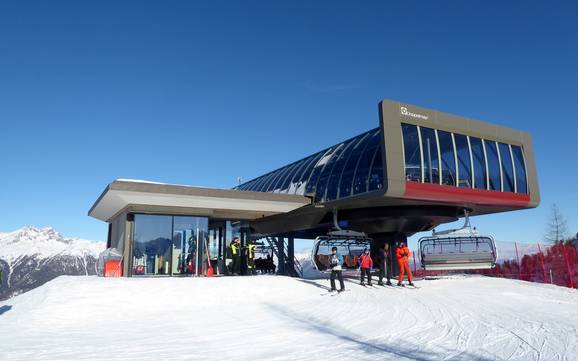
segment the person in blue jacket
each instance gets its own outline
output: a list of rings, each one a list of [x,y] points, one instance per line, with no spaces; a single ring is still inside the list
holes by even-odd
[[[330,279],[331,287],[331,292],[336,291],[335,278],[337,277],[340,283],[340,290],[337,292],[341,292],[345,290],[342,272],[343,263],[344,261],[342,256],[337,253],[337,247],[333,247],[331,256],[330,254],[329,264],[331,271]]]

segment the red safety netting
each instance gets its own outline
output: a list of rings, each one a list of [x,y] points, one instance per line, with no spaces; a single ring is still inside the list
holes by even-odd
[[[411,261],[413,265],[414,272],[417,277],[439,276],[459,273],[478,274],[489,276],[516,279],[532,282],[547,283],[573,288],[578,288],[578,248],[570,244],[561,244],[551,245],[510,242],[497,242],[498,260],[495,268],[486,270],[456,271],[426,271],[422,269],[419,260],[419,256],[414,250]]]

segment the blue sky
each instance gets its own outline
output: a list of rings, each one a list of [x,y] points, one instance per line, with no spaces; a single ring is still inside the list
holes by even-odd
[[[232,188],[238,175],[249,179],[378,125],[377,101],[388,98],[525,130],[533,135],[543,203],[538,209],[474,218],[475,225],[500,239],[534,242],[542,237],[551,204],[556,203],[568,220],[572,233],[578,232],[576,137],[578,132],[578,3],[529,1],[344,2],[302,1],[280,2],[165,1],[1,2],[0,6],[0,231],[10,231],[25,225],[52,226],[65,235],[101,240],[106,238],[106,225],[85,215],[107,183],[117,178],[136,178],[164,182]]]

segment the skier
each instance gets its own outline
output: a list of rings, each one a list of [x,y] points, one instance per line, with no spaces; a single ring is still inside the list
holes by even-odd
[[[409,285],[414,286],[413,281],[412,283],[413,277],[409,264],[410,251],[403,241],[401,241],[398,246],[396,251],[396,255],[399,267],[399,280],[396,286],[403,286],[402,283],[405,271],[408,275]]]
[[[332,253],[330,256],[329,262],[331,270],[330,280],[331,288],[330,292],[336,291],[335,278],[337,277],[340,283],[340,289],[338,292],[344,291],[345,289],[342,272],[343,257],[337,253],[337,247],[332,247]]]
[[[364,286],[365,286],[364,278],[367,276],[368,284],[370,286],[372,286],[371,277],[371,272],[373,268],[373,261],[370,255],[369,249],[365,249],[364,252],[359,259],[359,263],[361,272],[361,280],[360,284]]]
[[[231,250],[232,262],[232,274],[235,275],[239,275],[240,273],[241,259],[241,250],[240,239],[236,236],[230,246]]]
[[[379,278],[378,285],[384,286],[383,280],[384,276],[387,276],[387,281],[385,285],[391,286],[391,276],[390,259],[389,244],[385,243],[383,247],[378,249],[378,258],[380,271],[379,272]]]

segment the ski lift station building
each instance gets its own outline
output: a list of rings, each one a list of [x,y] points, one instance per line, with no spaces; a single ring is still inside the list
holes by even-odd
[[[414,233],[429,230],[441,224],[455,221],[466,211],[472,216],[537,207],[540,197],[531,138],[526,132],[385,99],[378,104],[379,122],[377,127],[230,189],[218,189],[129,180],[116,180],[109,184],[88,212],[90,216],[108,223],[108,246],[121,252],[123,275],[202,275],[209,263],[221,274],[226,274],[227,246],[236,235],[245,243],[252,239],[263,239],[270,243],[278,259],[278,271],[285,274],[296,275],[293,251],[293,239],[313,239],[327,234],[335,225],[367,234],[377,246],[402,240]]]

